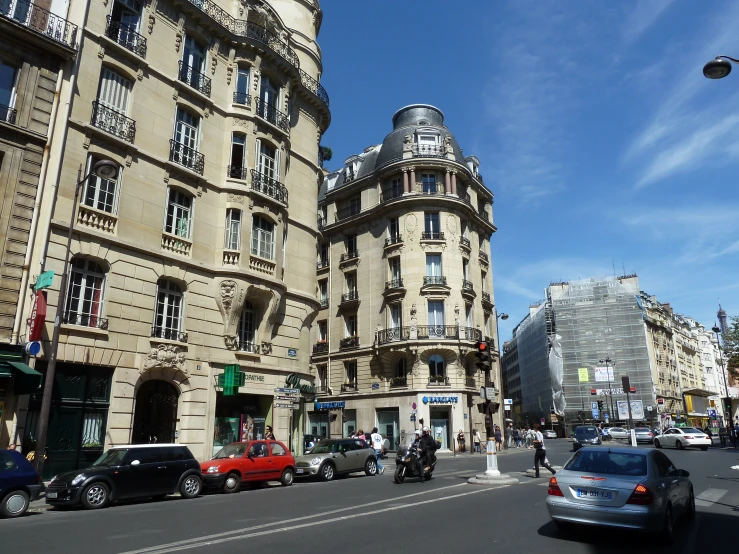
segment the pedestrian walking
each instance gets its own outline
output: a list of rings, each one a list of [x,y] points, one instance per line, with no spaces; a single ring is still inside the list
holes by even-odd
[[[514,431],[514,444],[517,449],[521,446],[521,429],[517,427]]]
[[[383,444],[384,442],[382,436],[378,433],[378,429],[374,427],[371,433],[370,439],[371,439],[373,449],[375,450],[377,463],[377,470],[379,474],[384,473],[385,469],[382,465],[380,461],[382,457],[383,451]]]
[[[496,425],[495,428],[494,434],[496,443],[496,450],[498,451],[502,450],[502,435],[500,427]]]
[[[459,452],[464,454],[465,450],[465,435],[462,429],[460,429],[457,436],[457,440],[459,447]]]
[[[481,438],[478,430],[476,429],[477,428],[473,429],[473,441],[474,451],[478,453],[481,453]]]
[[[276,440],[275,436],[273,432],[273,428],[270,426],[266,426],[266,430],[265,439],[268,440]]]
[[[513,439],[512,427],[509,423],[505,429],[505,438],[506,448],[511,448]]]
[[[535,465],[535,477],[539,478],[539,466],[540,464],[547,469],[554,475],[556,472],[549,464],[546,458],[546,450],[544,444],[544,438],[542,433],[541,433],[539,425],[535,425],[535,439],[533,443],[535,450],[535,455],[534,459]]]

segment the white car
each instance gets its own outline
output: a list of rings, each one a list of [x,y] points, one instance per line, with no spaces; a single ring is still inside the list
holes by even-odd
[[[549,439],[556,439],[557,437],[557,433],[553,430],[546,430],[543,432],[544,438]]]
[[[696,428],[688,427],[681,428],[673,427],[665,431],[660,435],[654,439],[654,447],[659,448],[665,446],[674,447],[678,449],[683,449],[687,447],[698,447],[703,451],[707,450],[712,443],[711,439],[701,430]]]
[[[630,434],[629,430],[623,428],[617,427],[612,427],[608,429],[609,435],[614,439],[630,439]]]

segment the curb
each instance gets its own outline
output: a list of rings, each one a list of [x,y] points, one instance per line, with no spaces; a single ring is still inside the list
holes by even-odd
[[[468,484],[485,486],[493,488],[503,487],[511,485],[519,484],[519,480],[516,478],[507,474],[491,475],[486,475],[485,472],[477,475],[476,476],[468,479]]]

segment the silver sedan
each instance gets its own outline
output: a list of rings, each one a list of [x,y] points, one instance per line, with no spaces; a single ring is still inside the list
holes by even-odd
[[[685,516],[691,520],[695,517],[695,502],[692,484],[687,471],[676,468],[666,455],[656,450],[636,450],[632,448],[602,447],[593,447],[580,450],[573,455],[561,471],[557,472],[550,480],[546,504],[551,518],[560,529],[576,524],[582,524],[648,531],[661,534],[663,541],[670,542],[674,539],[674,524],[679,517]]]

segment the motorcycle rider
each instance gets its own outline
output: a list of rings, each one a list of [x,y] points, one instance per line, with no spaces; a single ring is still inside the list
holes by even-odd
[[[426,471],[430,470],[430,465],[431,457],[437,448],[436,442],[430,434],[428,427],[423,427],[423,434],[419,442],[420,442],[419,446],[423,454],[419,458],[419,473],[423,474],[422,468],[423,466],[422,462],[426,463],[425,468]]]

